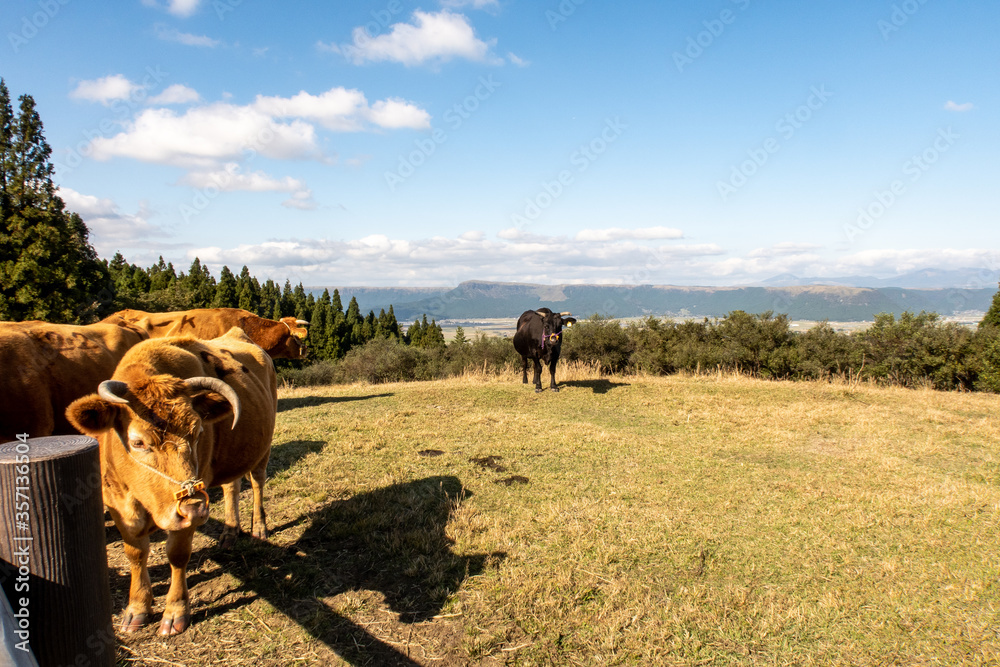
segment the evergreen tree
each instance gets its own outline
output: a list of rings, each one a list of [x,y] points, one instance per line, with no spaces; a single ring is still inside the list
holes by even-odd
[[[180,282],[182,288],[189,296],[191,307],[196,308],[204,308],[209,307],[214,303],[215,292],[217,288],[216,283],[209,270],[200,263],[200,259],[196,257],[191,266],[188,274],[184,275]]]
[[[330,309],[328,299],[325,303],[322,297],[315,305],[312,311],[309,327],[309,332],[310,348],[313,356],[318,359],[326,359],[330,358],[330,347],[329,342],[324,335],[327,329],[330,316]]]
[[[8,89],[4,81],[0,78],[0,221],[6,222],[11,213],[10,195],[8,186],[8,182],[14,169],[13,152],[13,131],[14,115]],[[4,261],[5,257],[0,256],[0,261]]]
[[[387,328],[390,336],[399,339],[401,338],[400,328],[393,309],[393,307],[390,303],[388,314],[387,312]]]
[[[982,320],[979,325],[980,328],[988,327],[990,326],[1000,328],[1000,288],[994,295],[989,309]]]
[[[213,307],[222,308],[237,308],[239,302],[238,297],[236,277],[228,267],[224,265],[221,270],[213,301]]]
[[[454,338],[452,342],[455,346],[460,347],[464,346],[465,344],[469,342],[465,335],[463,327],[457,326]]]
[[[292,295],[292,299],[294,315],[297,319],[301,319],[306,320],[311,318],[311,308],[309,308],[307,301],[307,296],[301,282],[294,288]]]
[[[42,319],[54,322],[75,322],[92,319],[112,303],[111,283],[107,268],[98,259],[89,241],[87,227],[79,216],[66,211],[64,202],[57,196],[50,147],[44,137],[44,128],[31,95],[20,95],[19,115],[15,118],[8,89],[0,79],[0,320]]]
[[[408,329],[406,335],[406,342],[411,345],[418,347],[422,346],[423,331],[420,320],[415,320],[413,324]]]
[[[293,316],[295,313],[295,308],[292,287],[289,279],[287,277],[281,294],[280,305],[282,316]]]
[[[332,297],[332,307],[334,312],[338,312],[343,313],[343,307],[340,295],[339,290],[335,288]]]

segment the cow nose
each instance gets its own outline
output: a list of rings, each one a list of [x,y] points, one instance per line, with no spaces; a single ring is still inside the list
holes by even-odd
[[[206,521],[209,514],[209,504],[200,498],[185,500],[177,505],[177,513],[182,517],[189,520],[193,523]]]

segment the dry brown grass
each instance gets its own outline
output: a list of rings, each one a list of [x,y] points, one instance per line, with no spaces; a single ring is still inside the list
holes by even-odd
[[[198,537],[189,576],[197,610],[192,628],[176,639],[158,640],[151,630],[122,640],[121,664],[246,665],[327,664],[988,665],[1000,662],[1000,453],[996,396],[877,388],[860,384],[778,383],[735,377],[600,378],[591,368],[559,366],[563,392],[538,394],[511,378],[474,373],[441,382],[283,390],[267,500],[272,537],[266,545],[245,537],[229,554],[216,550],[217,522]],[[110,545],[118,613],[127,587],[118,544]],[[161,547],[154,550],[154,590],[161,600],[166,588]]]

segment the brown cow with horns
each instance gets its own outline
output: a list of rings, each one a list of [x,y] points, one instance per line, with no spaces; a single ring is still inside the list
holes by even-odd
[[[250,476],[253,489],[253,536],[267,538],[262,496],[277,406],[276,378],[271,359],[237,327],[225,335],[208,341],[185,337],[151,339],[132,347],[120,362],[111,380],[101,382],[97,393],[75,400],[67,410],[67,417],[80,431],[99,439],[104,500],[122,536],[132,575],[129,603],[123,615],[120,628],[128,633],[141,628],[151,616],[153,598],[147,565],[150,534],[157,528],[167,531],[166,550],[172,573],[159,632],[162,636],[183,632],[190,624],[190,603],[185,570],[190,557],[194,530],[207,521],[209,513],[207,487],[224,486],[225,525],[220,543],[230,546],[239,532],[238,495],[242,476]]]

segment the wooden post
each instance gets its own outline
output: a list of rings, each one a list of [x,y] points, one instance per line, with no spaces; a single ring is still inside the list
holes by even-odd
[[[94,439],[80,435],[22,439],[0,444],[0,580],[16,619],[14,652],[23,652],[29,645],[39,665],[76,665],[82,667],[114,666],[117,641],[111,623],[111,607],[103,514],[103,506],[98,444]]]

